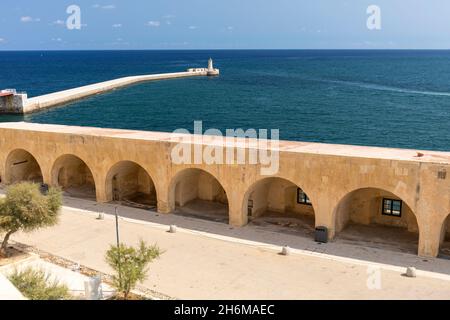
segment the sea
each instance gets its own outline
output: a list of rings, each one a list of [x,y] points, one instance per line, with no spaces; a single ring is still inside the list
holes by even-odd
[[[171,132],[178,129],[194,130],[194,121],[202,121],[203,129],[220,129],[223,133],[227,129],[278,129],[281,140],[287,140],[450,151],[450,51],[415,50],[184,50],[156,51],[0,51],[0,88],[15,88],[20,91],[26,91],[30,97],[126,76],[183,71],[189,67],[205,67],[210,56],[221,73],[219,77],[197,77],[150,82],[119,89],[54,108],[23,116],[0,115],[0,122],[23,121],[27,122]]]

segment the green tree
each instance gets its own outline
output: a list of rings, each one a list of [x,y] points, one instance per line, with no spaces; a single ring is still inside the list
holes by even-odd
[[[145,280],[148,269],[147,267],[150,262],[159,257],[161,253],[159,248],[155,245],[149,246],[143,241],[141,239],[139,246],[136,248],[121,243],[119,246],[111,245],[109,250],[106,253],[106,262],[112,267],[115,272],[113,279],[113,286],[122,294],[124,299],[127,300],[129,296],[130,291],[135,288],[136,284]]]
[[[62,198],[61,191],[56,188],[50,188],[45,195],[41,193],[39,185],[28,182],[24,182],[9,187],[6,192],[6,197],[0,200],[0,232],[5,233],[0,249],[0,254],[7,257],[7,248],[9,239],[12,234],[18,231],[30,232],[40,228],[51,226],[57,224],[60,209],[62,205]]]

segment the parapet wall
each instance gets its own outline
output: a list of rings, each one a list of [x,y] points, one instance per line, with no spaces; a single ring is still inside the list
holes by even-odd
[[[376,196],[391,195],[402,200],[407,208],[405,219],[415,218],[417,225],[412,225],[411,230],[419,233],[419,254],[423,256],[437,256],[443,235],[444,224],[450,212],[450,153],[402,149],[396,149],[281,141],[278,147],[270,150],[279,152],[279,170],[272,176],[288,181],[306,192],[314,209],[315,225],[328,227],[331,239],[338,232],[343,218],[336,213],[344,207],[348,198],[360,202],[366,191],[353,195],[356,190],[379,190]],[[33,124],[28,123],[2,123],[0,127],[0,175],[3,183],[11,183],[12,154],[23,153],[22,158],[27,162],[26,153],[35,158],[45,183],[58,185],[58,173],[54,171],[60,158],[72,154],[82,160],[92,173],[97,201],[103,202],[111,200],[111,170],[121,163],[136,163],[148,173],[156,190],[158,212],[169,213],[174,210],[174,187],[182,174],[193,168],[209,174],[216,179],[223,188],[228,201],[230,225],[239,226],[246,225],[248,217],[246,200],[252,187],[269,177],[261,175],[261,165],[248,163],[240,164],[176,164],[171,160],[172,150],[178,144],[173,138],[183,136],[169,133]],[[258,147],[258,140],[236,139],[236,148],[247,152]],[[224,146],[224,142],[204,140],[194,144],[204,152],[212,147]],[[349,217],[357,215],[357,211],[348,212]],[[359,220],[370,219],[360,215]],[[399,219],[400,224],[408,222]]]

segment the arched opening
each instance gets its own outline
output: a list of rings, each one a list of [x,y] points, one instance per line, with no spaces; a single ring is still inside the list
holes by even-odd
[[[274,177],[266,178],[256,183],[248,190],[244,199],[243,211],[247,212],[249,224],[258,226],[269,227],[279,232],[287,232],[307,236],[313,236],[315,227],[315,215],[313,206],[310,199],[303,189],[290,181],[282,178]]]
[[[398,251],[413,253],[417,253],[419,233],[417,221],[415,215],[409,206],[401,199],[392,193],[378,188],[362,188],[349,193],[340,202],[334,212],[335,218],[336,240],[356,244],[360,244],[366,247],[381,248]]]
[[[448,259],[450,259],[450,215],[448,215],[443,224],[441,236],[441,240],[440,249],[439,255]]]
[[[52,170],[52,178],[53,184],[60,186],[66,195],[77,198],[90,199],[96,199],[96,193],[95,182],[91,171],[85,162],[77,156],[71,155],[63,155],[56,160]]]
[[[171,204],[175,209],[175,213],[193,217],[228,223],[229,218],[228,211],[228,199],[224,189],[216,178],[204,170],[198,169],[186,169],[176,175],[171,184],[170,191],[170,198]]]
[[[110,201],[117,201],[124,205],[150,210],[155,209],[157,205],[157,197],[155,185],[152,179],[145,169],[136,163],[131,161],[122,161],[113,166],[110,170],[107,176],[106,186],[107,198]]]
[[[43,183],[43,177],[41,169],[37,161],[32,154],[22,149],[18,149],[11,152],[8,157],[6,161],[5,173],[6,177],[5,182],[11,184],[27,181],[37,183]]]

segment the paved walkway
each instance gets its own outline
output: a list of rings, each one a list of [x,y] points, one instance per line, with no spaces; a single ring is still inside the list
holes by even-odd
[[[274,232],[269,229],[250,226],[234,229],[226,224],[175,215],[164,215],[127,207],[120,207],[120,235],[123,242],[134,244],[141,238],[149,243],[157,243],[165,253],[150,266],[149,277],[143,284],[148,288],[175,298],[188,299],[450,299],[450,261],[441,259],[421,259],[414,255],[335,242],[320,245],[307,238]],[[66,198],[60,225],[29,234],[16,234],[12,239],[107,273],[112,272],[104,260],[104,254],[110,244],[115,244],[114,207],[110,204],[98,204],[91,201]],[[401,276],[406,266],[416,266],[419,270],[417,279]],[[371,267],[380,267],[380,289],[370,289],[366,283],[376,286],[377,279]],[[278,254],[281,245],[288,244],[294,251],[290,256],[282,256]],[[167,233],[169,224],[176,224],[179,229],[176,234]],[[104,220],[96,220],[98,210],[106,212]]]

